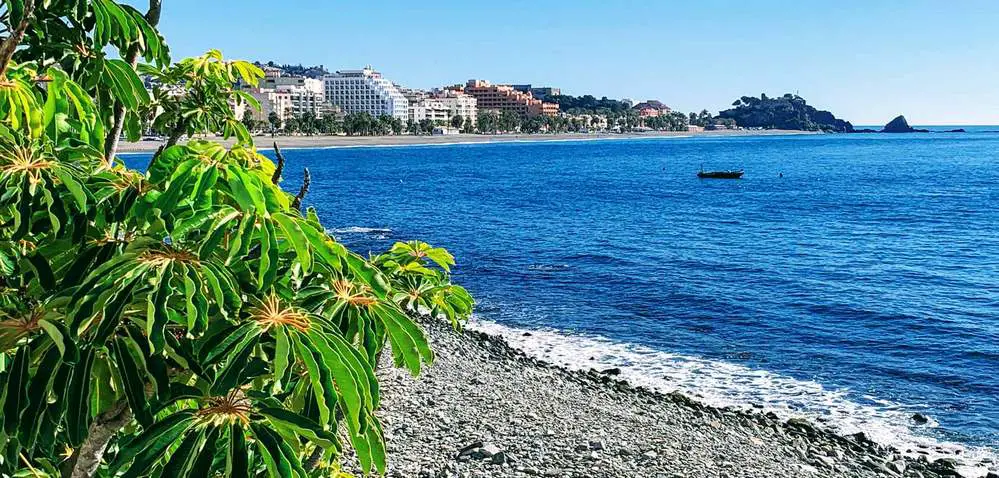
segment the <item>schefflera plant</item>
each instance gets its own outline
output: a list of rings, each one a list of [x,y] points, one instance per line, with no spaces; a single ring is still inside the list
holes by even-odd
[[[248,63],[226,61],[216,51],[163,69],[162,78],[176,80],[175,95],[135,94],[138,75],[124,63],[114,63],[113,73],[67,70],[54,63],[10,62],[0,72],[0,293],[0,474],[40,476],[331,476],[345,456],[354,455],[364,473],[386,471],[385,442],[377,415],[380,388],[374,370],[385,347],[390,348],[394,363],[416,374],[434,358],[425,334],[414,318],[422,311],[461,324],[471,313],[472,301],[465,290],[450,283],[451,255],[420,243],[398,245],[385,255],[368,261],[328,236],[314,210],[300,212],[293,197],[278,186],[280,174],[273,162],[257,152],[248,135],[220,103],[242,101],[230,84],[256,82],[263,73]],[[157,34],[133,9],[108,0],[67,2],[3,2],[10,12],[39,23],[74,15],[83,40],[97,42],[91,29],[100,24],[101,42],[117,36],[122,47]],[[183,133],[229,133],[238,140],[232,148],[199,140],[158,150],[144,172],[129,169],[107,151],[107,132],[119,129],[115,118],[143,117],[159,110]],[[24,27],[32,22],[7,17],[32,44],[18,54],[59,50]],[[190,94],[211,96],[210,108],[199,110]],[[118,89],[101,89],[101,81],[116,82]],[[115,96],[126,90],[134,94],[126,101]],[[59,32],[48,24],[33,31]],[[108,66],[88,57],[100,69]]]

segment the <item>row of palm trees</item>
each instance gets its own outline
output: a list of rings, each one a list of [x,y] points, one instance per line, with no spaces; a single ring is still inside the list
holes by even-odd
[[[431,134],[437,127],[449,127],[464,133],[496,134],[501,133],[555,133],[578,132],[606,129],[620,131],[630,131],[641,128],[663,131],[686,131],[688,124],[699,124],[698,117],[692,113],[690,118],[683,113],[673,112],[656,117],[642,118],[634,111],[616,112],[594,112],[587,116],[521,116],[509,111],[484,110],[479,112],[475,120],[456,115],[448,121],[424,119],[420,121],[409,120],[404,123],[401,119],[388,115],[374,116],[365,112],[349,113],[341,118],[331,115],[319,117],[311,111],[282,120],[277,113],[271,111],[266,122],[256,120],[248,112],[242,120],[249,131],[268,132],[272,135],[281,134],[325,135],[344,134],[351,136],[366,136],[410,134],[415,135]]]

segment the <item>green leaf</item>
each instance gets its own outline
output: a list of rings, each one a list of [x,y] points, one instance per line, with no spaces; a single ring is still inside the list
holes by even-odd
[[[195,410],[181,410],[147,427],[138,437],[137,437],[122,447],[109,469],[109,473],[113,475],[124,466],[132,462],[141,452],[145,458],[156,459],[171,446],[193,425]],[[140,475],[145,472],[152,463],[138,462],[129,468],[129,473]]]
[[[230,478],[249,478],[250,474],[249,466],[248,447],[243,429],[238,424],[231,424],[229,428],[229,448],[227,458],[227,471],[226,475]]]
[[[272,216],[283,232],[283,238],[291,243],[297,255],[298,260],[302,265],[303,273],[309,273],[312,268],[312,255],[310,250],[308,241],[305,236],[303,229],[298,223],[296,219],[283,213],[277,213]]]
[[[56,287],[56,283],[53,272],[46,258],[41,255],[36,253],[27,257],[27,259],[36,273],[36,276],[42,288],[46,290],[51,290]]]
[[[18,348],[6,378],[6,389],[4,397],[3,409],[4,431],[11,436],[17,429],[20,412],[26,403],[26,396],[29,377],[28,369],[29,361],[29,347],[25,345]]]
[[[189,473],[204,436],[204,430],[190,430],[173,453],[168,461],[161,471],[160,476],[164,478],[175,477],[186,477]]]
[[[212,475],[212,466],[215,456],[217,448],[217,443],[222,429],[219,427],[211,427],[206,438],[204,446],[193,465],[191,471],[190,478],[207,478]]]
[[[282,408],[270,407],[264,407],[256,411],[265,416],[276,427],[288,428],[296,434],[303,436],[312,441],[312,442],[325,448],[335,447],[336,437],[334,434],[325,430],[317,423],[301,415]]]
[[[27,406],[20,417],[20,439],[24,446],[29,449],[33,447],[41,424],[41,415],[47,403],[46,399],[51,389],[52,382],[59,368],[62,352],[54,347],[50,347],[38,364],[36,371],[28,389],[27,397],[32,397],[28,401]]]
[[[77,204],[78,209],[82,212],[86,212],[87,208],[87,195],[82,184],[78,181],[70,174],[62,168],[57,167],[52,170],[53,172],[70,192]]]
[[[88,430],[91,420],[91,373],[96,357],[96,351],[91,347],[85,347],[81,352],[80,361],[74,366],[65,398],[66,405],[67,431],[72,446],[77,446],[82,443],[88,434]]]
[[[226,364],[218,374],[210,390],[211,395],[223,395],[235,387],[240,384],[240,380],[244,369],[248,364],[250,356],[259,339],[260,330],[256,328],[248,333],[236,348]]]
[[[153,422],[153,417],[150,411],[148,400],[145,393],[145,383],[142,379],[134,358],[123,338],[119,337],[112,341],[112,348],[122,384],[122,388],[130,407],[138,422],[145,427],[149,427]]]

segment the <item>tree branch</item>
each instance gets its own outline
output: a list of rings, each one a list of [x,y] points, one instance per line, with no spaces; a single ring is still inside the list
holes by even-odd
[[[302,205],[302,201],[308,192],[311,180],[310,172],[309,172],[308,168],[304,168],[303,178],[303,182],[301,187],[298,193],[293,200],[292,207],[297,210],[301,211]]]
[[[276,169],[271,178],[273,184],[277,185],[281,178],[282,173],[285,165],[285,159],[278,146],[275,140],[273,146],[277,160],[277,165]]]
[[[186,122],[179,120],[174,126],[167,141],[158,148],[151,158],[146,168],[146,171],[150,170],[160,155],[165,149],[175,145],[183,134],[186,129]]]
[[[105,144],[105,159],[110,166],[113,161],[119,145],[120,137],[124,125],[125,109],[124,105],[120,102],[116,102],[114,106],[114,121],[106,137]],[[149,8],[145,16],[146,21],[155,29],[159,21],[161,12],[161,0],[149,0]],[[128,50],[124,59],[134,69],[136,68],[140,51],[140,44],[137,42],[131,45]]]
[[[0,43],[0,78],[4,78],[7,69],[11,59],[22,39],[29,25],[29,20],[34,11],[35,5],[34,0],[25,0],[23,4],[23,16],[19,24],[12,30],[9,36]]]
[[[70,478],[89,478],[93,477],[102,461],[108,444],[115,434],[131,420],[132,416],[131,411],[126,401],[120,401],[110,409],[97,416],[94,422],[89,427],[87,437],[83,444],[76,450],[64,466],[63,476]]]

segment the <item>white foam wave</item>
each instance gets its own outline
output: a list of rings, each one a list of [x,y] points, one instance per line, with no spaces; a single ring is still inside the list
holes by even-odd
[[[576,370],[620,368],[622,378],[635,385],[640,385],[666,393],[676,391],[710,405],[748,410],[771,411],[783,418],[804,418],[844,435],[862,432],[873,441],[896,448],[900,451],[914,457],[922,450],[930,460],[943,457],[954,458],[963,464],[959,469],[966,477],[983,475],[988,471],[985,463],[999,463],[999,453],[993,449],[937,440],[924,432],[938,425],[932,419],[926,424],[917,426],[911,421],[915,408],[873,397],[865,397],[871,404],[859,403],[850,397],[846,389],[829,389],[814,381],[801,380],[732,363],[664,352],[640,345],[617,342],[603,337],[571,334],[562,331],[517,329],[474,317],[468,328],[504,338],[511,345],[538,359]]]

